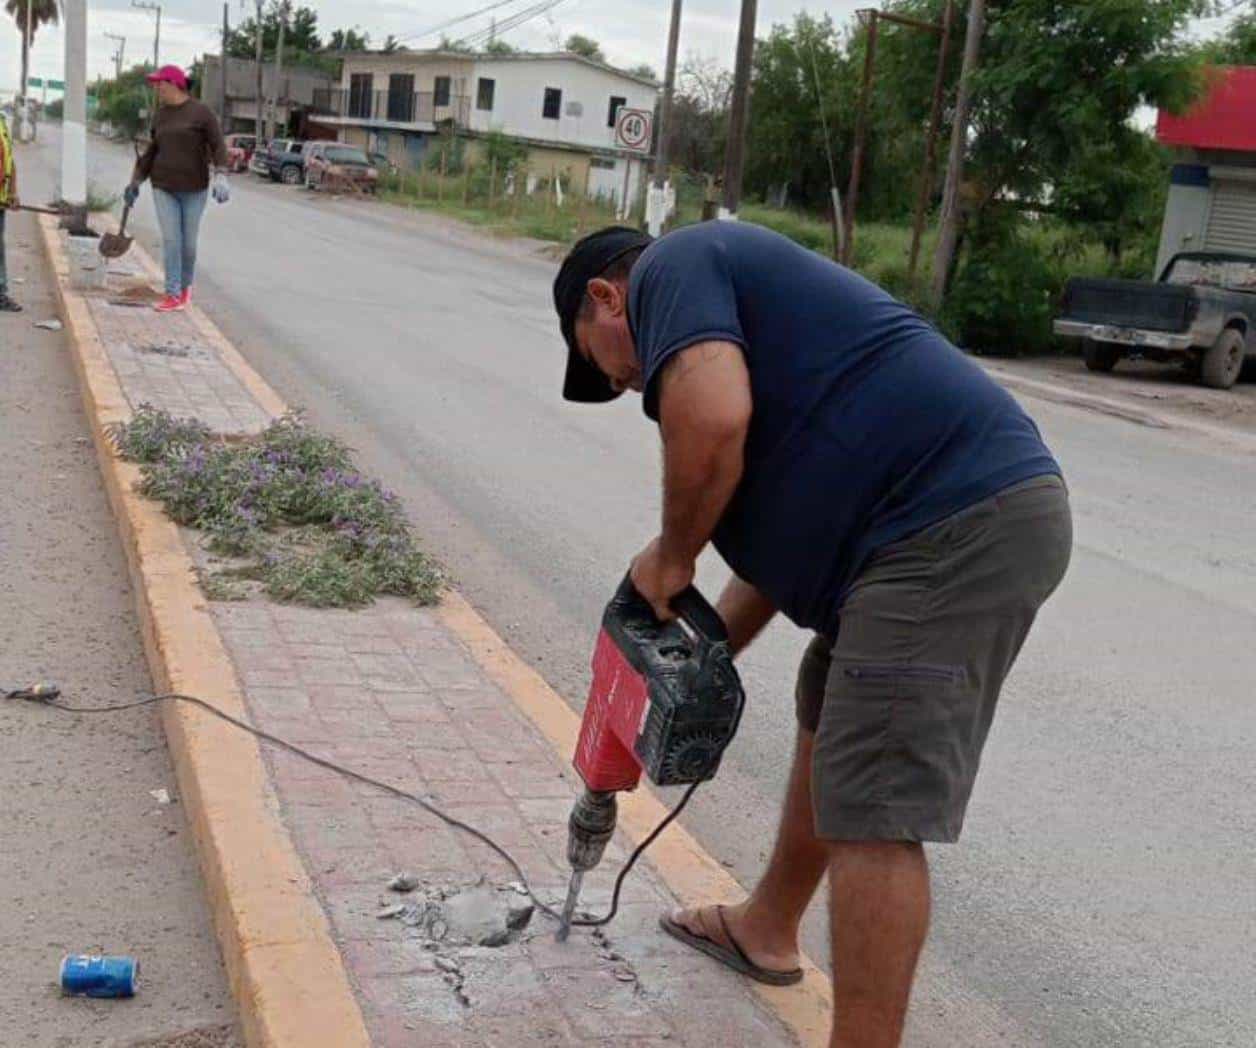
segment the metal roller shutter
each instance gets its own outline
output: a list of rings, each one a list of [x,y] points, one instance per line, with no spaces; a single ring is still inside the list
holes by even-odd
[[[1236,180],[1218,180],[1214,183],[1205,238],[1205,250],[1256,252],[1256,183]]]

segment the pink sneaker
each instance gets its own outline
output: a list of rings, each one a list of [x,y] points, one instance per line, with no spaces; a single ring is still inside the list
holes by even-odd
[[[190,287],[184,289],[180,297],[181,304],[185,307],[191,305],[191,290]]]
[[[162,313],[181,311],[185,308],[182,296],[167,295],[158,303],[154,307],[155,311]]]

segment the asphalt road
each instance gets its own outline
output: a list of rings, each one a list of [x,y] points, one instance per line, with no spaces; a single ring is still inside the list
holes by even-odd
[[[158,714],[151,708],[91,717],[61,713],[17,701],[0,701],[0,940],[4,955],[0,994],[0,1044],[14,1048],[236,1048],[235,1010],[214,936],[191,835],[176,787]],[[7,243],[12,293],[26,305],[26,313],[0,317],[0,691],[46,679],[60,683],[66,702],[78,705],[121,704],[151,691],[123,550],[103,487],[65,335],[33,328],[33,322],[56,315],[56,305],[32,217],[17,214],[8,220]],[[102,952],[134,955],[140,962],[140,991],[129,1001],[61,997],[57,988],[58,966],[65,953]],[[149,791],[164,789],[173,801],[163,806]]]
[[[1077,549],[1068,582],[1044,612],[1005,694],[961,845],[932,849],[936,913],[910,1023],[910,1045],[1249,1046],[1256,1042],[1251,941],[1256,940],[1254,707],[1250,688],[1256,677],[1256,458],[1249,448],[1178,429],[1160,431],[1069,405],[1026,399],[1069,474],[1077,521]],[[435,218],[357,201],[331,201],[238,175],[231,204],[208,211],[201,248],[200,301],[281,394],[360,449],[361,460],[405,496],[418,528],[494,626],[578,708],[587,684],[587,662],[600,610],[633,553],[655,532],[658,510],[658,439],[631,397],[606,408],[569,408],[558,401],[561,352],[548,298],[555,263],[526,243],[493,241]],[[745,658],[751,706],[721,778],[699,793],[686,825],[747,884],[754,880],[770,842],[791,744],[793,671],[805,637],[780,623]],[[120,190],[129,166],[125,151],[92,140],[92,177]],[[820,905],[806,924],[806,946],[816,959],[828,957]],[[156,229],[146,191],[135,228],[151,244]],[[701,583],[713,593],[725,574],[714,558],[702,567]]]

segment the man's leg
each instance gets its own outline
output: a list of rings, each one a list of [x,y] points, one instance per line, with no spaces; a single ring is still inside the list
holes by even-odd
[[[797,967],[799,958],[798,935],[800,922],[830,861],[827,847],[814,834],[811,794],[811,771],[814,734],[800,727],[776,842],[767,869],[749,898],[740,904],[724,907],[724,917],[736,943],[754,963],[773,971],[786,971]],[[723,945],[730,945],[714,907],[708,906],[673,913],[673,919],[689,930]]]
[[[830,908],[834,1003],[834,1022],[830,1048],[896,1048],[900,1041],[917,961],[927,933],[930,905],[928,869],[922,844],[888,841],[829,843]]]

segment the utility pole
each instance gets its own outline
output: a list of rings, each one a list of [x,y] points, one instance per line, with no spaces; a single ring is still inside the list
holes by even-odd
[[[117,43],[117,49],[113,56],[115,63],[115,68],[116,78],[120,80],[122,75],[126,38],[125,36],[107,32],[103,35]]]
[[[33,0],[27,0],[23,45],[22,83],[21,87],[22,107],[14,112],[18,119],[17,136],[19,141],[27,142],[33,140],[34,132],[29,95],[29,76],[30,52],[33,35]]]
[[[273,87],[273,100],[272,119],[277,131],[280,105],[282,94],[282,68],[285,28],[290,8],[290,0],[280,0],[277,6],[277,11],[279,18],[275,68],[275,81]]]
[[[682,0],[673,0],[665,68],[663,94],[656,131],[657,141],[653,185],[647,198],[646,217],[649,233],[654,237],[660,235],[665,219],[665,188],[668,180],[669,152],[668,138],[672,117],[677,54],[682,10]]]
[[[725,158],[722,219],[735,220],[741,195],[748,116],[750,82],[757,8],[756,0],[742,0],[729,121],[729,132]]]
[[[255,149],[260,149],[268,137],[264,133],[265,129],[263,111],[263,0],[256,0],[256,37],[255,68],[256,90],[255,101],[256,105],[255,124]]]
[[[950,39],[954,18],[954,0],[946,0],[943,17],[941,42],[936,70],[929,127],[927,135],[925,164],[922,172],[913,224],[913,233],[909,258],[909,280],[914,281],[917,270],[924,223],[933,183],[936,160],[936,144],[941,118],[946,69],[950,52]]]
[[[867,130],[867,113],[875,66],[875,60],[878,38],[878,20],[881,13],[875,9],[857,11],[858,17],[867,19],[867,30],[865,44],[865,59],[857,113],[852,163],[845,207],[843,244],[841,261],[845,265],[850,265],[853,255],[855,214],[857,209]]]
[[[161,18],[162,9],[161,4],[152,0],[132,0],[132,8],[146,10],[154,12],[156,17],[153,56],[153,66],[154,70],[160,67],[159,59]]]
[[[228,129],[227,109],[228,53],[229,21],[229,2],[223,2],[222,42],[221,47],[220,71],[219,110],[219,119],[221,127],[224,131]]]
[[[62,0],[65,49],[64,56],[65,78],[61,163],[60,198],[73,209],[67,217],[67,226],[72,230],[86,228],[87,185],[86,180],[86,73],[87,51],[87,13],[86,0]]]
[[[940,305],[945,295],[958,241],[960,210],[959,198],[972,102],[972,83],[976,72],[985,21],[985,0],[970,0],[964,56],[956,104],[946,179],[942,202],[939,237],[934,262],[932,301],[935,308]]]

